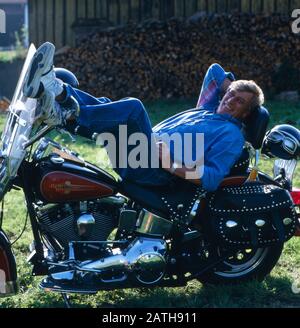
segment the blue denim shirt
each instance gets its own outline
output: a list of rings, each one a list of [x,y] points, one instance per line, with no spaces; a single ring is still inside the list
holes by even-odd
[[[223,68],[217,64],[212,64],[207,72],[201,90],[196,109],[177,114],[157,125],[153,130],[157,135],[179,133],[179,134],[190,133],[195,136],[198,133],[204,133],[204,170],[202,178],[202,187],[208,191],[215,191],[223,179],[229,172],[235,161],[240,157],[244,143],[244,138],[241,132],[241,122],[227,114],[216,114],[215,112],[218,107],[220,100],[221,86],[226,77],[234,81],[234,76],[230,73],[225,72]],[[113,123],[124,124],[130,114],[126,99],[114,102],[107,98],[96,98],[82,91],[67,86],[67,90],[68,96],[74,96],[79,103],[81,108],[78,123],[86,127],[93,127],[96,133],[108,129],[109,125]],[[117,170],[122,178],[133,180],[142,184],[155,185],[163,184],[168,182],[171,176],[168,172],[162,169],[147,169],[141,168],[131,169]],[[144,122],[151,128],[148,118],[144,118]],[[194,160],[196,149],[192,148],[192,156]],[[174,150],[171,148],[171,155],[174,159]],[[143,104],[137,104],[139,108]],[[114,114],[118,111],[118,115]]]
[[[207,71],[201,91],[197,106],[199,107],[194,110],[184,112],[167,119],[159,124],[153,129],[158,135],[178,133],[182,135],[185,133],[204,133],[204,170],[202,173],[202,185],[205,190],[210,191],[215,191],[226,175],[228,175],[232,166],[241,155],[245,140],[241,131],[242,123],[228,114],[217,114],[216,111],[220,102],[220,89],[222,84],[226,78],[234,79],[233,74],[225,72],[221,66],[217,64],[213,64]],[[193,159],[196,160],[196,150],[193,146],[192,153]],[[174,148],[170,147],[171,155],[174,161]],[[184,163],[183,157],[181,162]]]

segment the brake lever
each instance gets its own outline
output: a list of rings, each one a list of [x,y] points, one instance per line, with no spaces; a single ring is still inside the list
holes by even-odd
[[[42,138],[43,137],[52,130],[53,130],[53,127],[51,126],[45,125],[42,129],[37,132],[32,138],[23,144],[23,148],[25,149],[27,148],[36,142],[37,140]]]
[[[74,138],[72,134],[70,132],[63,128],[57,128],[57,130],[60,134],[64,134],[68,135],[72,142],[74,143],[76,142],[76,138]]]

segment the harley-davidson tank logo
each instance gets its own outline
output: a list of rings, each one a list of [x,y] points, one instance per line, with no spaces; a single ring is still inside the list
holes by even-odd
[[[49,201],[55,202],[59,202],[94,199],[107,196],[112,195],[114,191],[112,187],[103,183],[96,181],[74,174],[63,172],[56,171],[46,174],[43,178],[40,185],[40,189],[43,197]]]
[[[71,183],[73,182],[69,181],[65,181],[65,183],[63,184],[51,184],[50,187],[51,188],[55,189],[58,192],[63,192],[64,194],[68,194],[73,191],[87,191],[91,190],[91,186],[77,185]]]

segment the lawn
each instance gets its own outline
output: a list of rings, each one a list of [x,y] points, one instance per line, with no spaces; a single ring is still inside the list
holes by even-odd
[[[27,49],[19,48],[17,49],[19,50],[14,50],[0,51],[0,63],[3,62],[3,63],[12,62],[17,59],[24,58],[25,58],[26,53]]]
[[[291,284],[298,279],[300,285],[300,240],[293,238],[286,245],[282,256],[270,276],[265,279],[263,283],[253,282],[237,286],[205,287],[196,281],[190,281],[186,287],[178,288],[129,289],[106,292],[101,292],[93,296],[72,296],[73,306],[84,307],[183,307],[189,308],[194,307],[280,307],[300,307],[300,294],[292,293]],[[26,259],[29,254],[28,246],[32,239],[31,231],[28,223],[24,234],[14,245],[14,251],[16,256],[20,286],[20,293],[14,297],[0,299],[0,307],[6,308],[27,307],[63,307],[64,303],[60,295],[50,292],[44,292],[37,287],[41,277],[35,278],[31,276],[31,267],[26,263]],[[25,207],[22,192],[14,191],[5,197],[5,206],[4,229],[13,242],[22,230],[25,219]],[[148,103],[146,107],[154,124],[179,111],[193,107],[196,102],[195,98],[190,100],[172,100]],[[300,128],[300,104],[287,104],[280,102],[270,102],[266,105],[271,114],[271,126],[280,123],[290,123]],[[108,163],[103,157],[103,153],[91,142],[78,138],[75,144],[71,144],[67,136],[64,141],[69,147],[77,151],[88,160],[104,167]],[[259,168],[271,174],[272,161],[268,160],[263,160]],[[295,186],[300,186],[299,169],[295,175]],[[0,121],[3,123],[3,116]]]

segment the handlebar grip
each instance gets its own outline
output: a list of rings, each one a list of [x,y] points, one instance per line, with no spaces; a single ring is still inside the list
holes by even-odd
[[[77,125],[77,126],[74,131],[75,133],[76,134],[89,139],[94,140],[95,136],[95,132],[92,130],[83,126]]]
[[[75,121],[71,122],[68,122],[66,129],[71,133],[75,135],[79,135],[86,138],[93,140],[95,140],[97,136],[97,134],[96,132],[86,127],[80,125]]]

